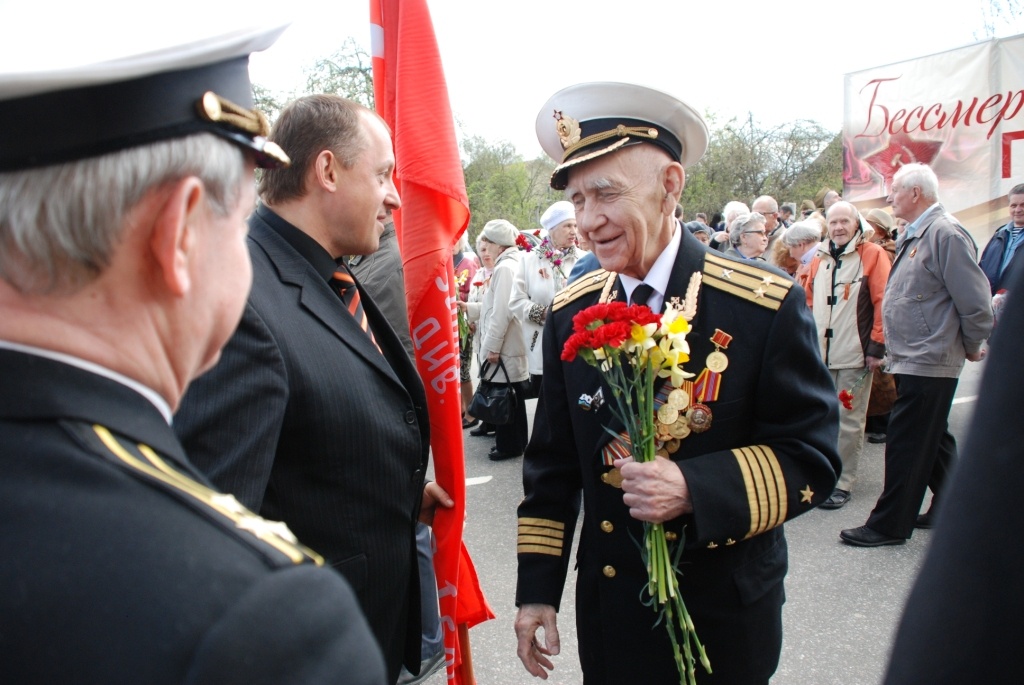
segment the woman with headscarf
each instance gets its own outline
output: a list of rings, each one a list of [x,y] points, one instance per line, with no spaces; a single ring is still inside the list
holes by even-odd
[[[494,257],[494,266],[489,285],[480,309],[480,319],[477,333],[480,339],[480,354],[490,367],[481,372],[481,378],[490,378],[499,362],[505,371],[499,369],[492,380],[514,386],[518,401],[510,423],[495,428],[496,443],[489,455],[491,460],[500,461],[521,456],[525,450],[528,434],[525,400],[529,392],[529,373],[521,324],[512,312],[510,305],[514,282],[520,267],[521,253],[516,244],[519,233],[518,229],[508,221],[500,219],[487,222],[481,234],[481,248]]]
[[[510,307],[522,326],[526,345],[532,397],[538,396],[543,371],[542,338],[544,324],[548,309],[556,293],[566,285],[568,277],[581,254],[576,245],[576,219],[573,204],[567,201],[559,201],[550,206],[541,217],[541,226],[547,230],[547,235],[539,246],[533,248],[521,257],[521,267],[516,277]]]

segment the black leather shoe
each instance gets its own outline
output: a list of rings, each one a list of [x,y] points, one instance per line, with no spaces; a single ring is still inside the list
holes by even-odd
[[[493,449],[489,452],[488,456],[491,461],[503,461],[517,458],[523,455],[520,453],[511,453],[498,451],[497,449]]]
[[[933,526],[933,521],[931,512],[930,511],[926,513],[917,515],[915,522],[914,527],[918,529],[931,529]]]
[[[874,547],[888,545],[902,545],[907,541],[903,538],[889,537],[870,528],[865,525],[855,528],[849,529],[845,529],[840,532],[840,537],[843,542],[850,545],[864,547]]]
[[[866,436],[868,442],[874,444],[881,444],[885,443],[887,439],[887,435],[884,433],[867,433]]]
[[[462,426],[463,430],[475,427],[479,423],[479,419],[475,418],[471,421],[466,421],[464,418],[462,422]]]
[[[849,491],[843,490],[836,488],[833,492],[830,497],[821,504],[819,508],[832,510],[841,508],[843,506],[850,500],[852,495]]]
[[[470,435],[479,437],[482,436],[494,435],[497,431],[493,425],[486,423],[482,423],[477,427],[469,432]]]

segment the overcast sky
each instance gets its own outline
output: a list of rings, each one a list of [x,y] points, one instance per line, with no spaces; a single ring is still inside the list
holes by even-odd
[[[843,74],[964,46],[984,38],[982,0],[965,0],[938,6],[897,0],[864,0],[854,3],[823,3],[818,0],[777,0],[773,2],[694,2],[685,0],[607,1],[556,3],[545,0],[490,2],[483,0],[429,0],[454,114],[460,125],[459,136],[479,135],[491,142],[510,140],[527,159],[542,154],[534,133],[535,116],[548,97],[563,86],[582,81],[611,80],[644,83],[679,96],[702,111],[714,111],[723,120],[750,112],[764,125],[808,118],[838,132],[843,118]],[[271,49],[250,59],[252,79],[276,91],[294,91],[304,84],[303,68],[335,51],[349,35],[370,52],[368,0],[346,0],[329,4],[316,0],[293,0],[294,23]],[[1000,37],[1024,31],[1024,20],[996,28]]]

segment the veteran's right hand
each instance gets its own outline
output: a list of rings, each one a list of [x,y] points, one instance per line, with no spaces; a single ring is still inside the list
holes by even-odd
[[[548,657],[558,655],[560,649],[556,613],[554,606],[543,604],[524,604],[519,608],[515,621],[515,630],[518,641],[517,653],[527,671],[532,675],[546,680],[548,676],[547,672],[554,669],[554,665]],[[544,644],[537,639],[537,629],[542,627],[544,634]]]

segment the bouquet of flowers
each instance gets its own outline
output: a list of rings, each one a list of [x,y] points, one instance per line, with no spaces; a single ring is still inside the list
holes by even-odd
[[[465,312],[460,308],[456,306],[460,351],[464,351],[469,339],[470,329],[469,323]],[[468,276],[468,269],[464,270],[455,278],[456,288],[459,289],[464,285]]]
[[[852,385],[849,389],[843,389],[839,391],[838,398],[843,407],[848,410],[853,410],[853,401],[855,396],[855,392],[863,382],[866,376],[871,373],[871,369],[866,367],[864,371]]]
[[[555,248],[551,241],[549,236],[545,236],[538,246],[535,248],[529,240],[521,234],[517,237],[516,243],[519,247],[526,252],[531,252],[535,249],[537,249],[541,256],[552,265],[552,270],[558,275],[562,284],[567,280],[566,274],[562,270],[563,261],[574,247],[563,249]],[[540,231],[534,231],[534,235],[540,237]]]
[[[614,401],[609,406],[626,429],[633,458],[640,463],[656,459],[655,398],[654,386],[656,377],[667,378],[674,389],[694,375],[683,370],[683,364],[689,360],[689,347],[685,337],[690,329],[689,321],[696,311],[696,290],[692,282],[684,303],[675,298],[666,303],[664,314],[658,315],[646,306],[614,302],[587,307],[573,318],[574,332],[566,342],[561,357],[563,361],[572,361],[578,356],[599,369],[612,390]],[[678,563],[684,544],[683,538],[669,543],[662,524],[645,522],[641,554],[648,571],[647,600],[657,614],[657,622],[664,622],[672,645],[681,685],[691,685],[696,682],[695,665],[697,656],[708,674],[711,668],[679,590]],[[618,440],[620,435],[605,427]]]

